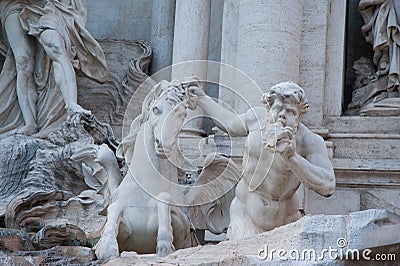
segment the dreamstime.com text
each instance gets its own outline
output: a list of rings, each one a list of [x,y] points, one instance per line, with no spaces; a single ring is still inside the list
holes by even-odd
[[[330,246],[321,250],[309,249],[297,250],[299,249],[292,249],[288,250],[284,249],[278,249],[270,248],[266,245],[261,249],[258,250],[257,255],[260,260],[267,260],[272,261],[276,260],[285,261],[322,261],[327,259],[332,260],[340,259],[341,260],[353,260],[360,261],[358,260],[373,261],[396,261],[396,254],[374,254],[371,249],[357,250],[359,249],[351,249],[347,248],[347,240],[343,238],[339,238],[337,241],[337,246],[335,247]]]

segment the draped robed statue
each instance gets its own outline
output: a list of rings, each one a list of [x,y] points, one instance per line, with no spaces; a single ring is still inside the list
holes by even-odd
[[[361,29],[365,37],[367,42],[373,45],[374,54],[373,61],[377,67],[376,78],[386,75],[390,75],[387,86],[389,88],[400,85],[400,5],[400,1],[390,0],[381,0],[377,1],[365,0],[361,0],[359,4],[359,9],[365,23]]]
[[[356,114],[377,116],[400,115],[400,1],[396,0],[360,0],[358,8],[363,19],[364,23],[361,29],[366,41],[372,45],[373,53],[373,60],[363,57],[355,61],[353,68],[356,74],[356,81],[353,86],[352,102],[348,106],[347,114]]]
[[[15,133],[30,135],[35,134],[40,137],[44,137],[65,120],[66,111],[91,113],[78,105],[75,69],[78,69],[88,77],[99,82],[105,82],[107,78],[107,67],[104,54],[100,46],[85,28],[87,13],[85,0],[6,0],[0,2],[0,10],[2,30],[1,35],[1,47],[2,54],[5,58],[0,77],[0,100],[3,104],[0,108],[0,137]]]

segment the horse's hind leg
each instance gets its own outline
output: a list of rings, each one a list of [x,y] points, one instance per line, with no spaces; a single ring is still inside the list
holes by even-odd
[[[173,245],[173,233],[172,229],[171,208],[170,204],[171,197],[169,193],[163,192],[158,195],[157,200],[158,227],[157,240],[157,247],[156,251],[158,256],[163,257],[175,251],[175,247]]]
[[[101,237],[95,247],[95,254],[99,260],[106,260],[112,257],[119,257],[119,251],[117,239],[120,221],[121,221],[122,212],[118,202],[113,202],[107,209],[107,221],[102,231]]]

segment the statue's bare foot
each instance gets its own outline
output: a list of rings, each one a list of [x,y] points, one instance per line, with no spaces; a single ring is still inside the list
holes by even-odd
[[[92,115],[92,112],[89,110],[84,109],[84,108],[77,104],[72,104],[74,105],[70,105],[66,107],[68,113],[81,113],[87,115]]]
[[[17,128],[16,134],[21,134],[25,135],[30,136],[38,132],[38,128],[37,128],[36,124],[32,125],[26,125],[18,129]]]

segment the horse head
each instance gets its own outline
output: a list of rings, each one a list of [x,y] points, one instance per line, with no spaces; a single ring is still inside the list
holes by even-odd
[[[155,96],[154,101],[150,104],[147,123],[149,123],[154,139],[155,150],[157,157],[169,157],[177,148],[177,144],[178,136],[183,126],[187,113],[187,109],[194,109],[196,106],[196,101],[195,97],[189,94],[189,87],[194,86],[200,86],[200,81],[196,78],[190,78],[179,81],[165,82],[159,83],[158,88],[155,88]]]

